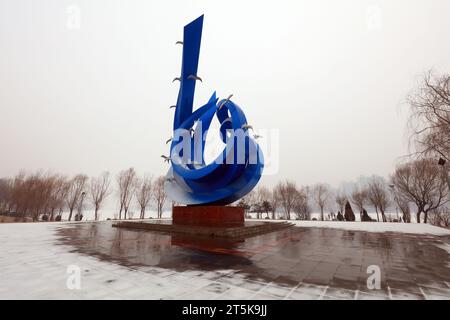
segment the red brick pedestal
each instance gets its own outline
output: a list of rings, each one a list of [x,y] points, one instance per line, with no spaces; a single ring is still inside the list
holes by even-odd
[[[172,212],[172,223],[175,225],[206,226],[213,227],[219,227],[244,226],[244,209],[239,207],[223,206],[174,206]]]

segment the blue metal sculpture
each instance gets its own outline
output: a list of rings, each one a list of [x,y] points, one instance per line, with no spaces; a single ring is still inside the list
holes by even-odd
[[[173,80],[181,82],[178,97],[175,107],[174,126],[173,124],[174,136],[166,142],[171,142],[170,157],[162,156],[167,162],[171,162],[171,167],[166,175],[165,188],[168,195],[173,201],[189,205],[223,205],[231,203],[244,196],[255,187],[261,176],[264,164],[262,153],[257,143],[249,133],[253,128],[248,124],[244,113],[240,107],[230,100],[231,96],[218,102],[215,91],[205,105],[193,111],[193,101],[196,82],[203,80],[197,75],[203,20],[203,15],[184,27],[184,40],[176,42],[183,46],[182,68],[180,77]],[[221,137],[226,146],[223,151],[212,163],[206,164],[204,158],[205,137],[215,114],[219,120]]]

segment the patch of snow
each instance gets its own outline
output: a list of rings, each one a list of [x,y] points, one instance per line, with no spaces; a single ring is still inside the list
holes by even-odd
[[[331,228],[345,230],[373,232],[394,232],[412,234],[425,234],[441,236],[450,236],[450,230],[428,224],[406,223],[392,223],[388,222],[384,223],[380,222],[352,222],[330,221],[307,221],[292,220],[288,221],[299,227],[308,227]],[[263,219],[261,220],[251,219],[247,221],[275,221],[279,222],[287,220],[273,220]]]

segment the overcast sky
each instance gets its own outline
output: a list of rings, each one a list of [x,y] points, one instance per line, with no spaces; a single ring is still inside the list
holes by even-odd
[[[288,178],[303,184],[326,182],[335,185],[366,175],[376,174],[387,176],[407,149],[405,131],[407,108],[403,106],[405,98],[423,72],[430,68],[443,73],[450,71],[450,0],[338,1],[334,0],[282,1],[138,1],[88,0],[84,1],[44,0],[0,0],[0,177],[14,175],[21,169],[31,170],[48,169],[66,174],[85,173],[95,176],[105,169],[114,172],[132,166],[141,173],[165,174],[168,167],[159,156],[169,152],[165,142],[171,135],[173,109],[167,108],[176,102],[178,84],[170,81],[181,72],[181,47],[174,44],[182,38],[183,26],[205,13],[198,75],[204,79],[197,86],[195,107],[204,104],[215,89],[221,98],[234,93],[233,100],[243,108],[250,123],[257,129],[279,130],[279,170],[263,177],[262,184],[273,185],[277,180]]]

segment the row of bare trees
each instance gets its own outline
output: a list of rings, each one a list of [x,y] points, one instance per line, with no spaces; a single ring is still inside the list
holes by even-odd
[[[99,219],[99,212],[108,196],[112,193],[110,172],[105,172],[98,176],[90,178],[82,173],[70,178],[62,175],[42,172],[30,173],[21,172],[13,178],[5,179],[0,179],[0,213],[13,213],[16,218],[37,220],[41,219],[55,221],[61,220],[63,212],[68,211],[68,220],[72,221],[75,212],[75,220],[81,220],[85,197],[88,199],[94,210],[95,221]],[[121,171],[117,176],[117,185],[119,204],[119,218],[126,218],[133,200],[137,203],[140,209],[140,218],[144,218],[146,210],[153,201],[158,211],[158,218],[161,218],[166,199],[166,195],[164,191],[164,177],[159,177],[153,181],[152,177],[147,175],[139,177],[133,168]]]
[[[445,204],[449,202],[448,188],[440,173],[440,169],[435,161],[427,159],[419,159],[398,166],[388,181],[382,177],[378,176],[362,179],[353,185],[350,191],[346,192],[343,188],[335,190],[326,184],[320,183],[311,187],[307,186],[297,187],[296,183],[288,180],[279,183],[271,190],[265,187],[260,187],[240,200],[238,205],[243,207],[249,212],[256,212],[256,218],[262,218],[262,213],[266,213],[266,219],[271,212],[271,219],[278,219],[277,212],[282,213],[282,218],[289,220],[292,214],[296,215],[297,220],[311,220],[311,209],[315,206],[320,212],[320,220],[325,220],[325,210],[332,211],[327,219],[335,219],[334,211],[344,213],[346,202],[352,203],[359,211],[361,215],[369,207],[373,208],[377,216],[377,221],[387,222],[393,220],[411,223],[411,206],[416,208],[416,221],[427,223],[430,212],[435,212],[440,209],[445,211]],[[386,213],[389,208],[395,208],[401,212],[401,217],[392,220]],[[441,221],[446,221],[445,213],[440,213]]]
[[[22,218],[30,217],[34,221],[38,220],[41,215],[49,215],[52,220],[56,216],[60,216],[66,206],[70,212],[69,218],[71,219],[73,211],[79,203],[81,197],[81,191],[86,183],[87,177],[83,175],[78,175],[71,179],[65,177],[60,175],[39,172],[30,174],[22,172],[11,179],[2,179],[0,183],[1,187],[0,198],[0,212],[14,212],[19,213]]]
[[[242,207],[248,212],[255,212],[257,218],[261,219],[264,212],[266,214],[266,218],[277,219],[278,217],[278,212],[281,208],[282,216],[283,218],[289,220],[292,214],[296,215],[297,219],[306,220],[310,218],[310,214],[311,212],[309,203],[310,189],[307,187],[302,187],[298,188],[295,182],[287,180],[277,184],[273,190],[263,186],[257,188],[256,190],[249,193],[236,204]]]
[[[118,193],[120,209],[119,210],[119,219],[122,219],[122,211],[126,220],[133,197],[135,198],[140,208],[140,219],[145,218],[145,212],[151,201],[153,200],[157,210],[157,217],[162,218],[163,209],[166,202],[167,198],[164,188],[164,184],[165,178],[162,176],[154,180],[151,176],[147,175],[141,178],[137,177],[136,171],[132,168],[121,171],[117,176]]]

